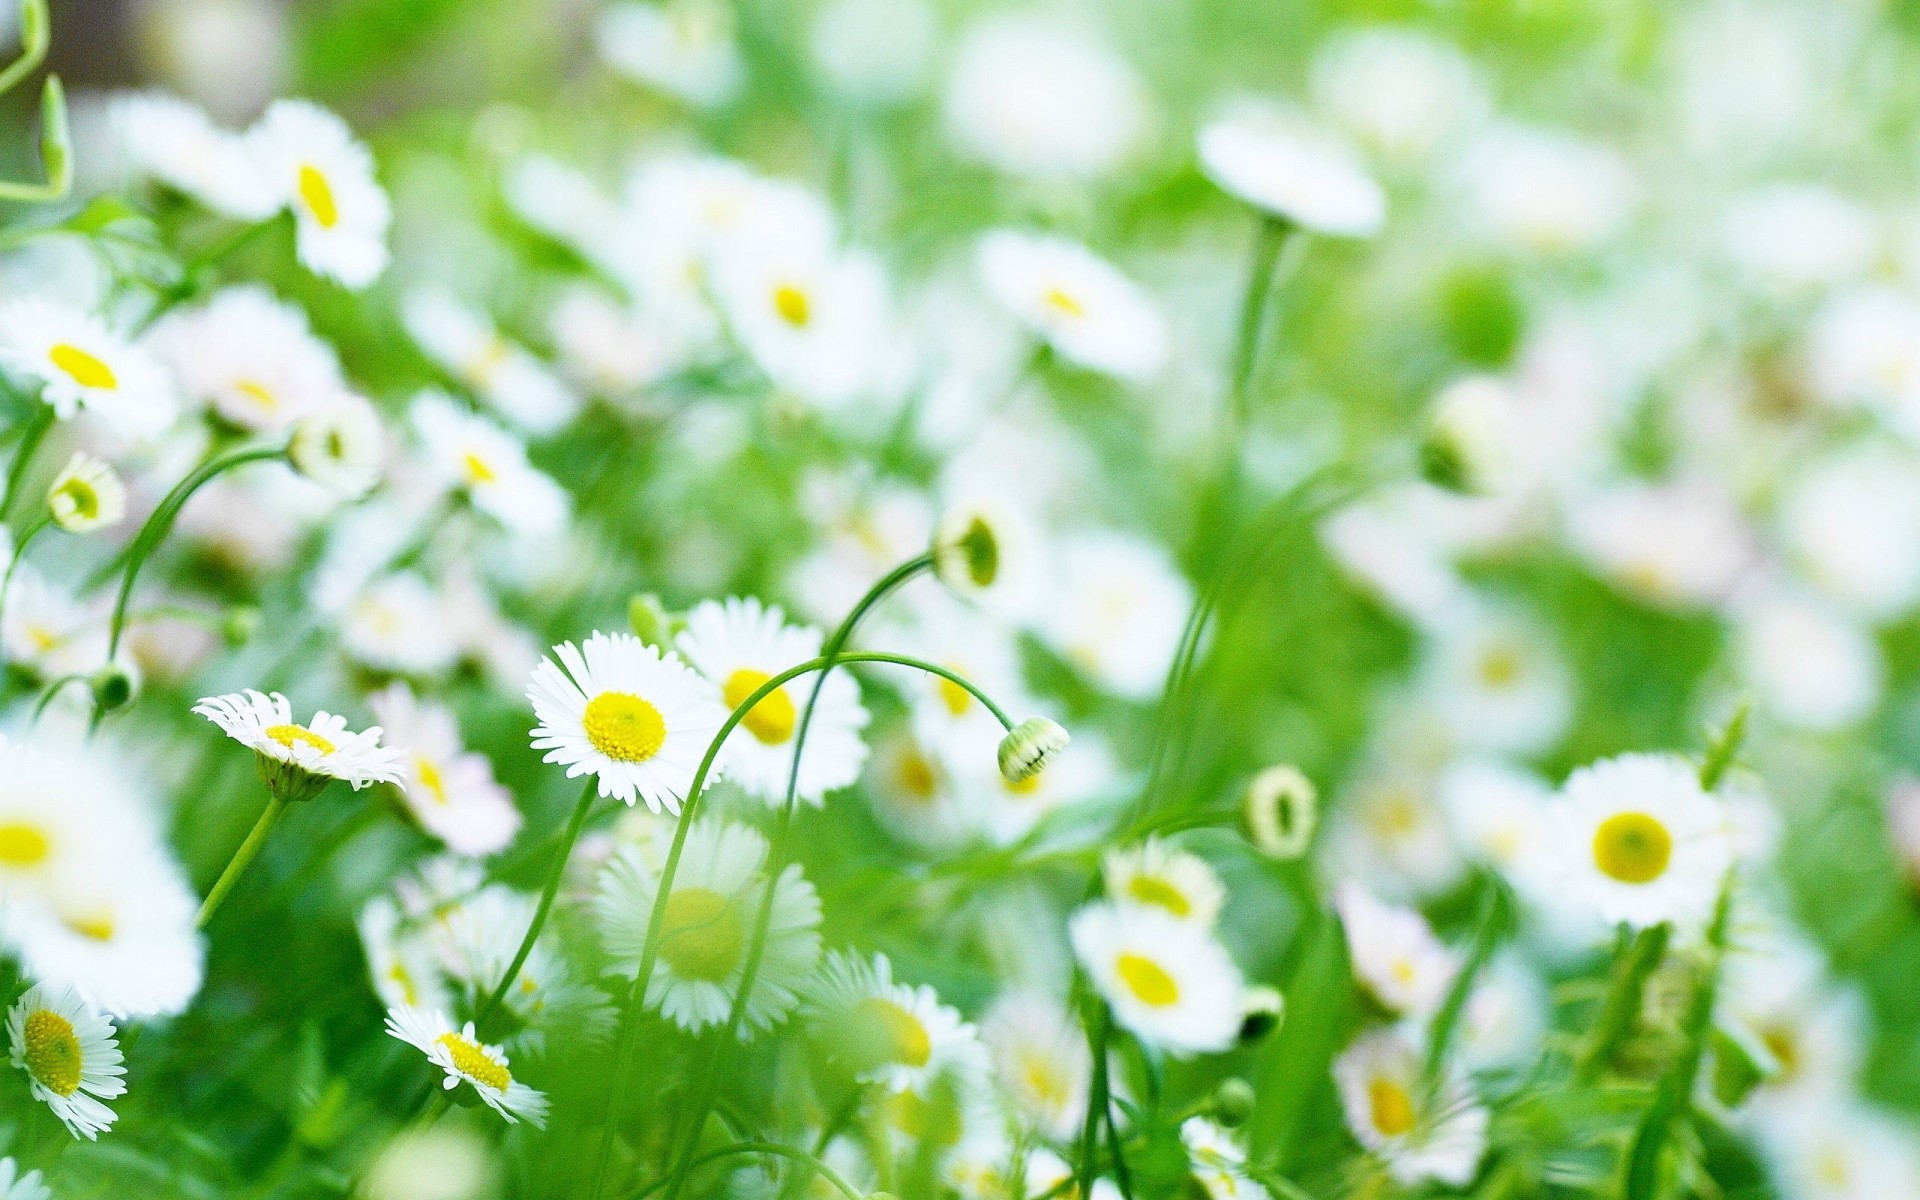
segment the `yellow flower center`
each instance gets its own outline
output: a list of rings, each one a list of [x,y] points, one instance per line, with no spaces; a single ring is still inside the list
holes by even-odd
[[[588,702],[583,718],[583,726],[589,741],[597,751],[616,762],[647,762],[661,750],[666,734],[664,718],[657,707],[639,696],[623,692],[603,692]]]
[[[410,1005],[417,1005],[419,998],[418,990],[411,975],[403,965],[397,961],[387,970],[387,978],[400,989],[403,1000]]]
[[[302,165],[299,171],[297,185],[300,198],[314,220],[324,229],[332,229],[338,221],[338,211],[332,188],[325,176],[320,170],[310,165]]]
[[[676,889],[669,897],[662,927],[661,956],[682,978],[718,983],[726,979],[740,962],[745,945],[745,933],[734,907],[725,896],[709,888],[695,886]]]
[[[855,1049],[854,1061],[865,1069],[892,1063],[916,1068],[924,1066],[931,1060],[932,1047],[930,1035],[922,1022],[912,1013],[890,999],[883,997],[870,997],[860,1001],[853,1007],[848,1024],[848,1040]]]
[[[78,935],[102,943],[113,941],[117,927],[111,911],[104,911],[76,916],[67,916],[62,919],[69,930]]]
[[[478,1083],[498,1092],[505,1092],[513,1081],[508,1068],[485,1049],[459,1034],[448,1031],[436,1039],[437,1043],[447,1048],[456,1070]]]
[[[1045,773],[1043,769],[1018,780],[1009,782],[1002,778],[1001,785],[1004,791],[1017,798],[1025,799],[1038,791]]]
[[[311,747],[323,755],[330,755],[338,749],[331,741],[297,724],[277,724],[268,727],[263,731],[266,736],[290,750],[301,744]]]
[[[30,1014],[23,1023],[24,1060],[31,1076],[49,1090],[63,1097],[72,1096],[79,1088],[84,1058],[71,1021],[59,1014],[42,1008]]]
[[[241,393],[254,401],[262,408],[270,411],[278,408],[278,402],[275,396],[265,385],[250,379],[235,380],[232,386],[234,390]]]
[[[428,757],[416,755],[414,760],[415,774],[422,788],[427,792],[434,803],[444,805],[448,803],[448,795],[443,777],[437,765]]]
[[[1616,881],[1637,885],[1651,882],[1664,874],[1669,864],[1672,851],[1672,836],[1665,826],[1647,813],[1623,812],[1610,817],[1601,823],[1594,836],[1592,851],[1596,866],[1605,874]]]
[[[896,778],[899,790],[905,798],[920,804],[930,804],[937,796],[939,780],[934,767],[927,757],[916,749],[909,748],[900,755],[896,770]]]
[[[463,374],[474,387],[485,390],[489,385],[496,371],[507,359],[511,352],[511,345],[497,333],[493,333],[487,341],[461,368]]]
[[[463,455],[462,463],[468,486],[481,486],[495,482],[498,477],[497,473],[488,462],[470,450]]]
[[[1146,904],[1160,907],[1179,917],[1189,916],[1192,910],[1191,902],[1180,890],[1162,878],[1148,875],[1138,875],[1128,882],[1127,891],[1131,898]]]
[[[1028,1092],[1041,1107],[1051,1110],[1066,1107],[1071,1099],[1071,1085],[1053,1058],[1039,1051],[1027,1050],[1019,1055],[1019,1075]]]
[[[1479,663],[1479,672],[1482,682],[1490,688],[1503,689],[1515,683],[1521,676],[1523,664],[1522,656],[1513,646],[1496,645],[1488,648]]]
[[[1762,1040],[1779,1065],[1779,1071],[1775,1079],[1775,1083],[1789,1080],[1795,1075],[1800,1059],[1799,1040],[1795,1030],[1788,1026],[1775,1024],[1762,1031]]]
[[[792,737],[796,724],[796,708],[783,687],[769,693],[752,707],[741,722],[762,744],[775,745],[784,743]],[[736,709],[771,678],[769,674],[749,668],[742,668],[732,672],[723,686],[723,700],[730,709]]]
[[[1130,953],[1121,953],[1116,962],[1115,969],[1120,978],[1139,1001],[1151,1007],[1162,1008],[1176,1004],[1180,997],[1180,989],[1176,980],[1156,962],[1142,955]]]
[[[50,348],[49,358],[54,365],[69,376],[78,385],[84,388],[110,390],[117,387],[117,378],[113,370],[99,357],[73,344],[61,343]]]
[[[805,328],[811,321],[811,303],[808,294],[799,287],[789,283],[782,283],[773,290],[772,302],[776,312],[788,324],[797,328]]]
[[[963,686],[944,676],[936,676],[936,690],[945,707],[954,718],[963,717],[970,709],[974,701],[973,695]],[[959,664],[949,662],[943,665],[957,674],[964,673]]]
[[[1373,1080],[1369,1085],[1368,1094],[1372,1123],[1379,1132],[1388,1137],[1402,1136],[1414,1128],[1416,1118],[1414,1106],[1408,1090],[1397,1081],[1382,1078]]]
[[[42,829],[24,823],[14,822],[0,825],[0,865],[15,868],[26,868],[39,865],[51,855],[52,842]]]
[[[1043,303],[1053,310],[1067,317],[1076,319],[1085,316],[1085,307],[1077,298],[1058,286],[1047,288],[1042,297]]]

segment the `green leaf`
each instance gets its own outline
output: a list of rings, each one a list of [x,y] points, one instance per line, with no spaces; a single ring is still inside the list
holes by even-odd
[[[1288,1021],[1268,1041],[1253,1072],[1260,1098],[1247,1127],[1250,1159],[1275,1166],[1284,1165],[1315,1092],[1328,1084],[1330,1065],[1348,1025],[1352,1004],[1351,974],[1343,927],[1332,911],[1322,909],[1308,924],[1298,964],[1284,991],[1289,998]]]

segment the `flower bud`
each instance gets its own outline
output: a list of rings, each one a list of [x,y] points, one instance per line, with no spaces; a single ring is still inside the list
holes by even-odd
[[[1515,451],[1514,400],[1503,383],[1489,377],[1469,377],[1450,386],[1436,399],[1420,452],[1422,474],[1432,485],[1467,495],[1499,491],[1509,480]]]
[[[356,499],[370,490],[378,480],[385,453],[385,433],[378,414],[369,402],[357,396],[343,394],[300,420],[295,426],[287,449],[288,458],[295,470],[341,496]]]
[[[96,707],[103,714],[115,711],[131,702],[136,691],[136,684],[131,672],[121,665],[110,663],[96,672],[89,681]]]
[[[124,518],[126,510],[126,489],[111,464],[84,452],[75,452],[50,486],[46,500],[50,519],[61,529],[71,533],[84,533],[115,524]]]
[[[632,632],[646,645],[664,649],[670,646],[673,636],[673,620],[656,594],[644,593],[631,596],[628,603],[628,620]]]
[[[1244,1079],[1237,1077],[1228,1077],[1218,1085],[1212,1098],[1213,1115],[1219,1124],[1228,1128],[1240,1127],[1251,1116],[1256,1102],[1256,1095],[1252,1086]]]
[[[1250,783],[1244,799],[1244,815],[1248,836],[1260,852],[1274,859],[1289,860],[1302,857],[1311,842],[1317,821],[1317,792],[1311,781],[1294,766],[1283,764],[1270,767],[1256,775]]]
[[[1021,783],[1036,776],[1071,740],[1067,731],[1056,722],[1044,717],[1032,717],[1022,722],[1004,736],[998,748],[998,766],[1003,779],[1010,784]]]
[[[223,615],[220,625],[221,636],[229,646],[236,648],[247,644],[257,635],[264,619],[259,607],[249,605],[236,605]]]
[[[1285,997],[1276,989],[1262,984],[1246,987],[1241,996],[1241,1021],[1239,1038],[1242,1043],[1250,1043],[1264,1038],[1282,1023],[1285,1013]]]

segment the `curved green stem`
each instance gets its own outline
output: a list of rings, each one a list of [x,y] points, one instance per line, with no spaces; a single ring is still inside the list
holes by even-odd
[[[5,480],[4,491],[0,491],[0,522],[9,515],[38,448],[56,420],[53,407],[42,402],[37,404],[29,417]]]
[[[864,1196],[816,1155],[800,1149],[773,1142],[749,1141],[718,1148],[696,1159],[693,1164],[697,1167],[732,1156],[757,1153],[783,1157],[809,1167],[850,1200],[865,1200]],[[664,1176],[634,1193],[631,1200],[643,1200],[671,1182]]]
[[[262,849],[271,830],[288,806],[288,802],[275,795],[270,795],[267,805],[251,830],[207,895],[195,918],[195,928],[204,928],[223,903],[249,865]]]
[[[553,867],[550,872],[531,922],[512,959],[495,988],[476,1012],[474,1019],[477,1025],[485,1022],[501,1003],[524,965],[549,915],[573,849],[598,792],[598,777],[590,775],[569,821]]]

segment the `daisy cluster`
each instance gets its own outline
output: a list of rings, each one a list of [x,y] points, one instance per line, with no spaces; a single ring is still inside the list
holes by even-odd
[[[1,182],[0,247],[0,979],[14,1100],[0,1120],[0,1200],[70,1195],[1081,1200],[1919,1196],[1920,744],[1912,736],[1920,581],[1920,195],[1897,153],[1920,129],[1899,8],[1789,0],[1627,12],[1611,5],[1205,6],[656,0],[498,6],[149,4],[141,91],[46,83],[38,109],[44,185]],[[8,89],[47,54],[49,8],[26,0]]]

